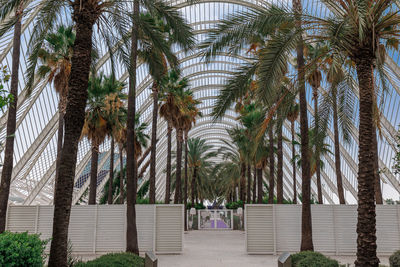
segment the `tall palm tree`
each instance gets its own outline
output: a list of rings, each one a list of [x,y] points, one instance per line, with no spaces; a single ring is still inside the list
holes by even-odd
[[[118,136],[120,129],[124,128],[126,124],[126,109],[124,108],[122,100],[126,98],[126,95],[122,93],[123,88],[126,86],[125,83],[117,81],[114,75],[110,75],[109,77],[105,77],[104,80],[103,86],[105,89],[104,91],[108,93],[105,97],[104,101],[105,105],[104,110],[104,114],[106,118],[107,124],[107,134],[111,140],[110,155],[110,164],[108,194],[107,201],[109,205],[113,204],[113,182],[115,154],[115,137]]]
[[[344,67],[344,58],[336,53],[330,53],[324,56],[326,63],[323,67],[327,81],[330,86],[326,93],[323,94],[323,99],[320,110],[321,110],[321,131],[325,131],[330,119],[332,119],[334,139],[335,157],[335,170],[336,174],[339,203],[344,204],[346,203],[344,195],[343,182],[341,170],[339,131],[340,129],[344,143],[350,143],[351,120],[354,113],[354,107],[356,106],[354,92],[355,82],[351,74],[346,74]]]
[[[269,185],[268,200],[268,204],[273,204],[274,196],[275,181],[274,177],[275,173],[274,167],[275,169],[275,160],[274,151],[275,149],[274,144],[273,125],[270,125],[270,127],[268,131],[269,143],[269,169],[270,173],[269,174],[269,180],[268,187]]]
[[[305,49],[307,57],[306,58],[308,62],[314,62],[313,66],[315,66],[306,76],[307,82],[311,85],[312,89],[313,98],[314,106],[314,129],[316,137],[318,137],[319,125],[318,96],[319,98],[318,92],[321,82],[322,78],[322,74],[320,70],[316,67],[321,59],[321,55],[325,53],[326,47],[327,46],[323,46],[318,42],[314,48],[312,45],[306,45]],[[316,161],[316,176],[317,180],[318,202],[319,204],[323,204],[322,190],[321,179],[320,165],[319,161]],[[319,146],[318,142],[315,142],[314,151],[316,158],[319,158],[319,150],[320,146]]]
[[[168,6],[168,5],[161,1],[147,1],[133,0],[133,8],[131,16],[133,25],[131,35],[130,42],[127,46],[129,58],[126,63],[129,71],[128,115],[127,124],[127,211],[127,233],[126,237],[127,243],[126,250],[139,255],[136,224],[136,213],[135,208],[137,185],[137,180],[136,163],[133,157],[135,150],[135,143],[133,139],[135,135],[134,128],[134,123],[136,108],[136,73],[138,53],[140,29],[146,30],[145,26],[139,29],[140,22],[140,7],[141,5],[152,14],[163,20],[177,32],[185,28],[189,32],[187,25],[184,20],[177,11],[175,7]],[[154,39],[156,36],[160,37],[158,43],[162,44],[162,37],[156,33],[156,29],[153,27],[147,27],[151,29],[155,30],[152,35]]]
[[[98,77],[92,76],[89,82],[88,92],[89,96],[88,103],[88,108],[85,115],[85,122],[82,131],[82,137],[87,137],[91,142],[92,157],[91,158],[90,186],[89,195],[89,200],[88,204],[92,205],[96,204],[96,196],[98,165],[99,147],[105,139],[108,133],[108,124],[106,110],[106,96],[110,93],[104,85],[104,77],[102,74]]]
[[[48,76],[48,82],[53,82],[55,91],[59,94],[59,99],[58,110],[59,114],[58,127],[57,148],[56,171],[54,189],[57,185],[58,175],[61,151],[63,143],[63,137],[64,123],[63,119],[67,102],[68,82],[71,69],[71,60],[73,51],[72,49],[75,39],[75,35],[72,26],[65,27],[64,25],[60,25],[54,33],[49,33],[45,39],[45,46],[38,51],[38,56],[42,64],[38,70],[39,75],[42,77]],[[57,192],[55,188],[53,193]]]
[[[292,101],[294,102],[290,105],[289,110],[287,117],[291,124],[291,134],[292,140],[291,138],[292,144],[292,158],[295,158],[296,153],[295,146],[295,121],[297,120],[299,112],[299,106],[296,102]],[[293,204],[297,204],[297,191],[296,170],[296,165],[295,161],[292,161],[292,165],[293,185]]]
[[[192,175],[191,186],[191,202],[193,207],[195,200],[196,191],[198,188],[198,174],[205,169],[210,167],[211,163],[211,159],[217,156],[217,152],[211,151],[213,147],[212,145],[207,145],[205,139],[196,138],[192,139],[188,139],[188,167]]]
[[[6,215],[12,175],[14,151],[14,143],[16,127],[16,118],[18,98],[18,82],[20,58],[21,35],[23,11],[24,11],[25,1],[20,1],[20,3],[16,3],[16,5],[10,7],[1,2],[2,6],[0,10],[0,19],[2,20],[12,12],[15,12],[14,18],[15,22],[13,38],[12,67],[11,72],[11,83],[10,94],[13,100],[10,104],[8,109],[5,151],[4,162],[1,176],[0,191],[0,233],[5,232]]]
[[[300,108],[300,124],[301,140],[302,148],[301,146],[302,168],[302,228],[301,251],[309,250],[313,251],[314,249],[312,237],[312,223],[310,199],[311,193],[311,180],[309,154],[308,126],[307,109],[307,102],[305,86],[306,79],[305,75],[304,44],[302,36],[299,36],[296,47],[297,59],[297,76],[299,88]],[[295,0],[292,2],[295,15],[295,26],[300,29],[302,28],[302,5],[301,0]]]
[[[150,173],[150,186],[149,193],[150,203],[155,204],[155,192],[156,158],[157,123],[158,115],[158,98],[160,83],[163,75],[167,74],[167,60],[170,67],[175,68],[177,67],[177,60],[173,53],[172,48],[173,45],[177,45],[181,47],[186,51],[194,44],[193,35],[188,25],[184,25],[179,32],[170,27],[172,26],[166,24],[163,20],[155,18],[155,23],[160,32],[165,37],[165,47],[160,47],[160,44],[156,44],[151,46],[148,62],[150,74],[154,80],[152,88],[153,104],[152,131]]]
[[[164,118],[167,122],[168,126],[167,138],[168,138],[167,164],[166,179],[165,203],[168,204],[170,200],[171,171],[171,150],[172,128],[176,126],[179,127],[179,122],[176,121],[178,116],[181,112],[179,106],[179,95],[180,97],[188,86],[188,80],[180,77],[179,71],[175,70],[171,70],[168,74],[163,77],[161,84],[161,95],[160,99],[162,103],[160,107],[160,116]]]

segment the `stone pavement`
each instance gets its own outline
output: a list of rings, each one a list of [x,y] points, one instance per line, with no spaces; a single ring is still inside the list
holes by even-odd
[[[158,267],[262,267],[276,267],[278,256],[270,255],[248,255],[245,251],[245,233],[241,231],[217,230],[203,230],[199,231],[191,231],[184,234],[184,252],[180,255],[158,255]],[[338,260],[343,264],[351,263],[353,265],[355,257],[349,256],[341,257],[329,256]],[[382,264],[388,265],[388,257],[380,257]]]

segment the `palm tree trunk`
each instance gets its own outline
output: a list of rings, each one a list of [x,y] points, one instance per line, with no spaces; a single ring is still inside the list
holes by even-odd
[[[119,148],[120,166],[120,199],[120,204],[124,204],[124,173],[123,168],[124,170],[123,153],[123,149],[121,145]]]
[[[379,168],[379,167],[378,146],[377,141],[376,127],[374,125],[373,130],[373,141],[372,145],[374,154],[374,164],[375,184],[375,198],[376,204],[380,204],[379,205],[383,204],[380,179]]]
[[[293,182],[293,204],[297,204],[297,193],[296,168],[296,164],[294,160],[295,158],[296,153],[295,148],[295,131],[294,127],[295,125],[295,121],[292,121],[291,123],[291,127],[292,145],[292,164]]]
[[[129,74],[129,83],[128,104],[127,127],[127,163],[126,167],[127,183],[127,221],[126,244],[126,251],[139,255],[139,251],[137,234],[136,219],[136,212],[135,208],[137,189],[137,163],[135,157],[135,126],[136,104],[136,74],[138,50],[138,30],[139,32],[138,24],[134,20],[131,39],[130,65]],[[139,15],[139,0],[134,0],[133,9],[133,18],[138,21]]]
[[[96,144],[95,143],[92,147],[91,167],[90,176],[89,200],[88,204],[90,205],[94,205],[96,204],[97,182],[98,166],[99,148],[100,147]]]
[[[252,202],[255,203],[256,203],[257,195],[256,196],[257,190],[257,170],[255,165],[254,164],[253,179],[252,196]]]
[[[278,162],[277,167],[277,203],[279,204],[283,204],[283,146],[282,125],[280,122],[277,126],[278,135],[277,154],[277,158]]]
[[[6,139],[5,150],[4,163],[1,176],[0,191],[0,233],[5,232],[6,222],[6,218],[9,195],[12,175],[14,143],[16,127],[17,104],[18,100],[18,91],[19,69],[20,57],[21,35],[22,6],[21,5],[16,14],[19,18],[14,27],[13,45],[11,83],[11,88],[10,93],[13,97],[13,102],[9,106],[7,118],[7,122]]]
[[[262,204],[263,198],[263,170],[264,169],[260,168],[258,169],[257,170],[257,184],[258,182],[257,189],[258,189],[257,196],[257,202],[258,204]]]
[[[185,136],[185,144],[184,142],[185,150],[185,157],[184,176],[184,210],[186,211],[188,195],[188,155],[188,149],[187,142],[188,138],[188,134],[186,131]],[[187,230],[187,217],[185,213],[184,220],[184,228],[186,232]]]
[[[302,182],[302,228],[301,251],[314,250],[312,236],[312,228],[311,205],[310,201],[311,187],[310,162],[309,159],[310,155],[309,150],[307,107],[307,102],[305,86],[305,78],[304,45],[301,36],[297,46],[297,60],[299,87],[300,109],[300,132],[301,136]],[[301,17],[302,9],[301,0],[293,0],[293,9],[296,13],[297,25],[298,29],[302,27]]]
[[[274,169],[274,143],[273,138],[274,138],[273,134],[273,130],[272,127],[270,127],[269,132],[269,162],[270,170],[269,185],[269,189],[268,204],[273,204],[274,202],[274,183],[275,185],[274,174],[275,170]]]
[[[177,130],[177,147],[176,166],[176,176],[175,189],[174,204],[182,203],[182,187],[181,182],[182,154],[183,131],[183,130],[179,128]]]
[[[365,266],[378,266],[379,262],[376,253],[377,246],[376,241],[376,219],[374,187],[375,183],[374,152],[374,148],[370,145],[373,144],[373,121],[372,117],[373,95],[374,91],[373,84],[373,76],[372,72],[373,68],[373,57],[369,47],[360,51],[361,58],[355,58],[357,73],[359,84],[359,114],[360,118],[359,131],[359,152],[358,157],[359,161],[358,180],[358,198],[357,247],[357,259],[354,264],[358,267]]]
[[[333,118],[334,136],[335,158],[335,164],[337,183],[337,187],[338,193],[339,203],[344,205],[345,204],[345,200],[343,186],[341,169],[340,148],[339,138],[338,121],[337,99],[336,93],[336,89],[332,90],[333,94],[332,93],[333,99]]]
[[[158,84],[155,82],[153,82],[152,90],[153,92],[153,109],[152,126],[151,147],[151,156],[150,171],[150,175],[149,182],[150,180],[149,189],[149,196],[150,204],[155,204],[155,195],[156,187],[155,189],[156,163],[156,153],[157,131],[158,109]]]
[[[56,168],[55,180],[54,189],[54,194],[53,199],[57,198],[56,197],[56,192],[58,177],[59,172],[59,168],[61,152],[63,144],[63,140],[64,120],[64,112],[61,108],[61,101],[60,99],[59,108],[59,116],[57,144],[57,149]]]
[[[191,185],[191,199],[192,207],[194,207],[195,195],[196,186],[194,185],[196,185],[197,173],[197,167],[195,166],[194,165],[192,178]]]
[[[114,170],[114,160],[115,154],[114,156],[115,144],[114,139],[111,135],[111,146],[110,151],[111,149],[110,158],[110,167],[109,178],[108,197],[108,204],[111,205],[113,204],[113,188]]]
[[[314,87],[313,88],[314,112],[315,124],[315,136],[316,140],[315,145],[316,168],[317,185],[318,197],[318,204],[323,204],[322,187],[321,180],[321,176],[320,155],[320,143],[323,143],[322,140],[319,140],[319,122],[318,101],[318,88]]]
[[[165,199],[165,204],[169,204],[170,202],[170,194],[171,188],[170,190],[171,182],[171,160],[172,140],[172,127],[169,121],[168,123],[167,142],[167,159],[166,176],[166,180]]]
[[[243,161],[241,164],[241,169],[240,186],[240,200],[243,201],[244,204],[246,200],[246,177],[246,165]]]
[[[75,23],[76,35],[71,63],[71,73],[68,85],[68,98],[65,116],[64,117],[64,143],[60,158],[58,184],[57,184],[53,221],[52,237],[48,267],[63,267],[67,266],[67,255],[68,233],[73,187],[76,167],[77,153],[79,140],[84,122],[88,83],[91,60],[93,26],[97,20],[98,16],[93,10],[93,3],[86,1],[75,1],[72,3],[73,9],[73,18]]]
[[[250,204],[251,202],[251,164],[248,164],[247,167],[247,203]]]

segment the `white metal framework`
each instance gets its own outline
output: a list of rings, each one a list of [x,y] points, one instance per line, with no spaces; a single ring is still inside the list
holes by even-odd
[[[31,95],[26,94],[24,79],[19,79],[20,93],[18,103],[16,140],[15,145],[14,168],[12,177],[11,200],[15,203],[26,204],[52,204],[57,140],[57,112],[58,98],[51,85],[38,80]],[[200,108],[204,115],[190,132],[190,137],[206,138],[208,143],[218,147],[222,145],[221,139],[230,140],[225,129],[237,125],[236,114],[230,109],[222,120],[213,123],[210,114],[219,91],[227,78],[231,76],[237,66],[247,61],[245,56],[232,56],[226,53],[221,53],[207,65],[198,50],[190,52],[176,51],[183,74],[188,78],[195,97],[202,101]],[[389,97],[382,108],[382,137],[379,141],[379,158],[384,198],[398,198],[400,190],[399,178],[391,172],[392,159],[394,155],[396,129],[399,123],[400,91],[400,57],[398,52],[388,51],[385,70],[389,78]],[[227,15],[233,12],[241,11],[253,6],[264,6],[271,3],[291,6],[291,1],[283,0],[201,0],[192,5],[185,0],[165,0],[170,4],[178,7],[192,27],[199,42],[205,39],[207,31]],[[357,173],[358,133],[357,128],[358,112],[354,116],[350,145],[341,141],[342,170],[347,203],[355,203],[357,196]],[[152,111],[151,88],[152,81],[144,64],[138,63],[137,107],[142,114],[142,119],[150,124]],[[156,195],[159,200],[163,199],[165,187],[166,144],[166,122],[160,119],[158,123],[157,168]],[[322,179],[324,198],[327,203],[338,203],[336,184],[334,159],[331,154],[324,157],[325,167],[322,171]],[[90,162],[90,143],[86,140],[82,140],[79,145],[77,166],[75,180],[89,173],[88,163]],[[24,19],[22,33],[21,70],[24,74],[27,68],[26,51],[32,28],[32,22],[37,10],[33,9],[30,15]],[[284,143],[284,196],[290,198],[292,195],[292,170],[290,160],[291,151],[289,145]],[[102,179],[99,183],[100,190],[108,179],[110,148],[108,139],[101,147],[102,156],[99,163],[99,173]],[[0,65],[11,66],[12,32],[0,38]],[[328,12],[326,7],[319,1],[303,0],[304,9],[319,14]],[[102,56],[97,65],[99,71],[110,72],[109,57],[105,48],[99,45]],[[88,180],[74,189],[74,203],[78,202],[88,185]],[[0,115],[0,140],[5,140],[6,111]],[[127,80],[128,74],[121,65],[117,70],[117,77],[121,80]],[[333,149],[333,132],[329,131],[327,141]],[[290,126],[284,124],[284,135],[290,138]],[[41,0],[29,1],[30,6],[37,7]],[[311,186],[314,195],[317,190],[315,181]],[[0,164],[4,158],[4,151],[1,147]],[[309,116],[313,117],[313,107],[309,106]],[[148,179],[149,173],[145,172],[144,179]],[[114,168],[120,168],[117,160]],[[177,146],[173,138],[173,149]],[[65,23],[70,18],[66,14]],[[300,181],[298,181],[298,191],[300,191]],[[308,93],[309,103],[312,95]],[[301,177],[299,171],[296,177]]]

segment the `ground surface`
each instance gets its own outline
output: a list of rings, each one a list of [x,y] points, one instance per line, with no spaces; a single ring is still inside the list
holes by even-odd
[[[248,255],[245,251],[245,235],[243,231],[215,230],[202,230],[198,231],[190,231],[184,235],[184,252],[180,255],[157,255],[159,267],[245,267],[276,267],[278,256],[266,255]],[[339,260],[342,264],[354,262],[355,257],[331,257]],[[388,257],[381,257],[381,263],[388,265]]]

